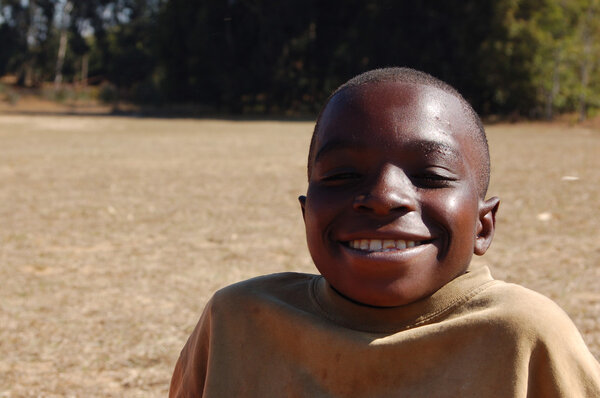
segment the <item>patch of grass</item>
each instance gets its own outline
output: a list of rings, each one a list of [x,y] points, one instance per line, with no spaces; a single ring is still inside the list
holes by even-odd
[[[12,105],[15,105],[19,100],[20,99],[20,95],[14,90],[10,87],[2,83],[0,83],[0,98],[4,97],[2,99]]]
[[[71,103],[71,104],[96,100],[98,95],[98,90],[91,87],[78,87],[70,85],[63,85],[57,89],[52,85],[48,85],[41,89],[41,97],[47,100],[57,102],[62,104]]]

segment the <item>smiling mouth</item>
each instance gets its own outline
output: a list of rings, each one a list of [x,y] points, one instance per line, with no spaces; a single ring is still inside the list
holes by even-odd
[[[385,252],[402,250],[415,247],[430,242],[428,241],[420,241],[398,240],[364,239],[358,239],[345,242],[345,245],[356,250],[366,252]]]

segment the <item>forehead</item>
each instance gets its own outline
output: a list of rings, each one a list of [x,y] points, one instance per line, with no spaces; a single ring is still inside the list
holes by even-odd
[[[399,144],[410,145],[428,152],[435,151],[445,151],[452,155],[463,156],[475,159],[474,138],[477,127],[473,118],[468,115],[459,99],[453,95],[435,87],[403,82],[373,82],[342,90],[331,99],[321,117],[315,139],[315,155],[329,148],[340,145],[344,146],[363,145],[391,148]]]

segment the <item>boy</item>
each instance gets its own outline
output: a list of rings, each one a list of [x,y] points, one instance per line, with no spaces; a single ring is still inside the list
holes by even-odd
[[[473,254],[484,255],[493,238],[499,198],[485,199],[489,178],[489,156],[485,134],[479,118],[466,101],[450,86],[424,73],[404,68],[387,68],[358,75],[333,93],[318,118],[309,152],[307,195],[299,197],[306,228],[308,248],[321,276],[291,273],[270,275],[235,284],[214,294],[177,361],[171,384],[171,397],[600,397],[600,368],[569,318],[550,300],[524,288],[492,279],[487,268],[468,268]]]

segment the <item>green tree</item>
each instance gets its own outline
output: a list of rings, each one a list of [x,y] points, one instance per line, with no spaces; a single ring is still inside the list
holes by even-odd
[[[54,59],[53,55],[56,44],[53,35],[53,23],[54,11],[57,0],[30,0],[26,3],[19,0],[1,0],[0,9],[2,14],[4,37],[9,42],[3,43],[1,59],[6,59],[5,70],[16,73],[20,84],[27,86],[31,86],[48,79],[52,74],[52,64],[49,60]]]
[[[600,107],[600,78],[598,78],[600,53],[600,0],[580,0],[575,3],[579,17],[576,29],[576,35],[577,39],[574,50],[575,60],[577,60],[576,66],[578,70],[577,101],[577,109],[580,121],[587,119],[588,106]]]

